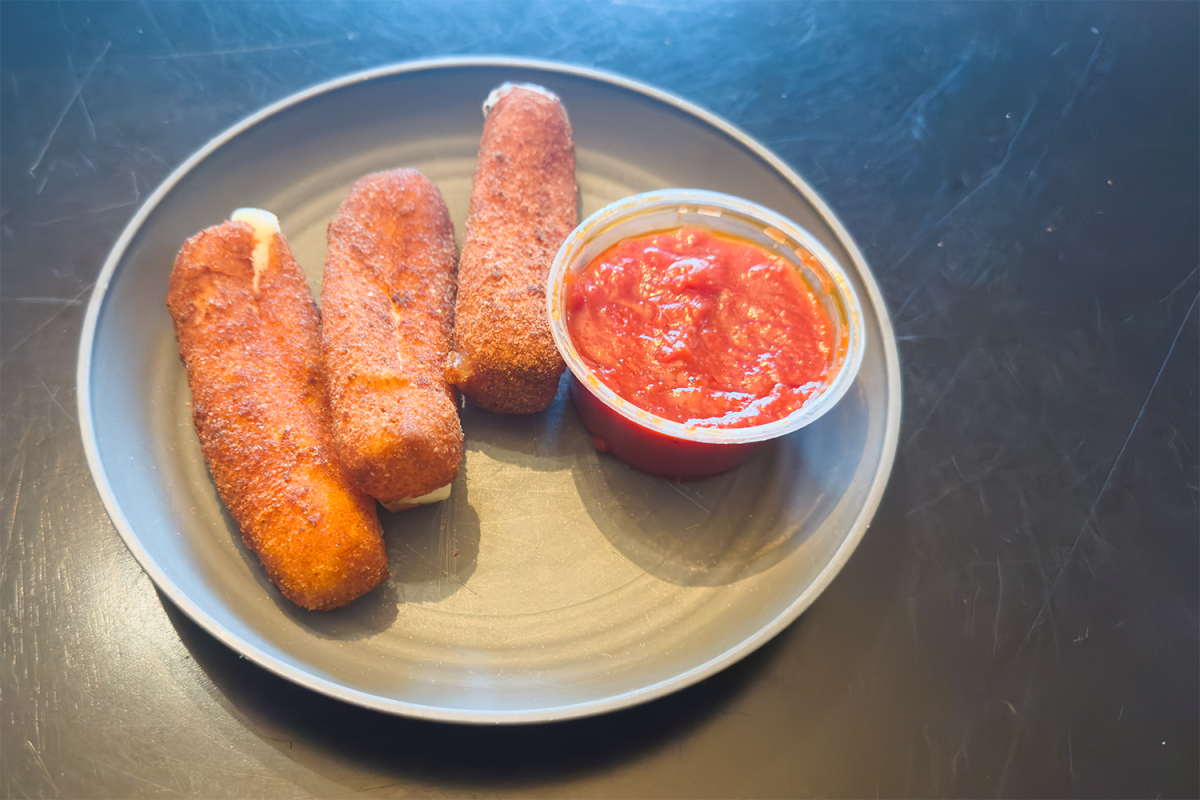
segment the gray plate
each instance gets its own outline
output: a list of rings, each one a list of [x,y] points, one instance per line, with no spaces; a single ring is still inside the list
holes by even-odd
[[[899,425],[899,374],[894,336],[876,284],[845,230],[811,189],[765,148],[714,116],[656,90],[597,72],[538,62],[457,59],[404,64],[337,80],[278,103],[223,134],[174,172],[136,215],[109,256],[90,302],[79,356],[80,420],[89,463],[107,509],[131,551],[164,594],[211,634],[256,663],[313,690],[385,712],[449,721],[511,723],[579,717],[641,703],[693,683],[744,657],[795,619],[833,579],[860,540],[878,504],[893,461]],[[704,188],[746,197],[790,217],[814,233],[854,279],[866,309],[867,350],[857,382],[836,408],[813,425],[764,449],[742,467],[718,478],[682,483],[646,477],[595,451],[563,391],[545,414],[511,418],[465,408],[466,457],[449,502],[382,517],[394,577],[342,611],[305,613],[270,586],[215,492],[190,419],[189,394],[164,302],[170,265],[184,239],[246,205],[275,211],[317,293],[325,250],[325,227],[352,180],[365,173],[397,166],[417,167],[441,187],[460,237],[482,123],[481,102],[503,80],[539,82],[562,96],[575,130],[583,216],[622,196],[664,187]]]

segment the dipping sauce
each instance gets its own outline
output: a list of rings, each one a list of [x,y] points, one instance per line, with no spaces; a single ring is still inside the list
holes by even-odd
[[[702,427],[738,428],[766,424],[790,415],[828,383],[839,349],[846,349],[822,304],[789,262],[751,241],[714,233],[701,227],[687,226],[623,239],[590,262],[581,272],[566,274],[566,327],[580,356],[602,382],[631,404],[666,419]]]

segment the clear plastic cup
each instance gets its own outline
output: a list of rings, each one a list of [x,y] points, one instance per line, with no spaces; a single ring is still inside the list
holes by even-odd
[[[552,336],[569,369],[570,394],[598,449],[607,452],[646,473],[677,479],[697,478],[717,474],[740,464],[762,443],[798,430],[824,415],[845,393],[854,380],[862,359],[865,340],[860,302],[844,271],[817,239],[791,221],[758,204],[724,194],[693,189],[667,189],[632,196],[610,204],[583,221],[562,244],[550,270],[547,289],[547,310]],[[580,272],[597,256],[622,239],[684,226],[694,226],[753,242],[793,264],[809,288],[823,304],[834,326],[834,340],[841,343],[827,383],[798,409],[781,419],[751,427],[719,428],[671,421],[633,405],[604,384],[580,357],[567,330],[565,278],[569,271]]]

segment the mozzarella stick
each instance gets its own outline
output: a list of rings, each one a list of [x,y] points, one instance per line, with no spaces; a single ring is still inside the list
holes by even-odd
[[[542,88],[507,84],[495,90],[485,106],[487,113],[472,188],[460,265],[453,350],[445,374],[472,402],[488,410],[504,413],[530,413],[543,410],[553,401],[565,365],[554,344],[545,315],[546,278],[559,247],[577,224],[574,144],[568,116],[558,98]]]
[[[463,439],[454,390],[446,383],[443,366],[449,352],[455,290],[456,248],[449,214],[438,189],[417,170],[403,169],[369,175],[355,182],[328,228],[328,249],[322,291],[322,355],[333,415],[334,442],[339,456],[355,484],[393,511],[447,498],[462,459]]]
[[[245,545],[258,556],[271,580],[290,601],[310,610],[330,609],[349,603],[390,576],[374,501],[351,485],[334,452],[320,362],[318,313],[301,271],[272,214],[254,209],[240,209],[225,223],[202,231],[183,244],[170,277],[167,300],[192,395],[193,419],[208,466],[223,501],[242,532]]]

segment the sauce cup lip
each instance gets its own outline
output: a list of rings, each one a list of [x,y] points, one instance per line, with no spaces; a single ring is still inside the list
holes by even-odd
[[[546,311],[552,336],[562,357],[580,385],[614,411],[642,428],[685,441],[732,445],[769,440],[797,430],[821,417],[841,399],[854,381],[862,361],[865,344],[862,309],[857,294],[843,267],[811,233],[774,211],[746,199],[707,190],[674,188],[641,193],[611,203],[588,217],[566,238],[554,258],[547,281]],[[722,217],[735,220],[751,234],[762,233],[779,244],[778,253],[800,246],[818,261],[829,280],[827,284],[847,335],[845,354],[832,380],[816,395],[789,415],[768,423],[740,428],[715,428],[669,420],[633,405],[602,382],[579,356],[566,327],[565,282],[567,270],[584,268],[587,262],[622,238],[691,224],[706,228],[705,220]],[[672,207],[677,207],[676,221],[620,233],[627,224],[656,212],[668,215]],[[712,229],[737,236],[737,230]],[[800,256],[794,253],[787,258],[794,263]],[[603,246],[592,245],[603,236]]]

